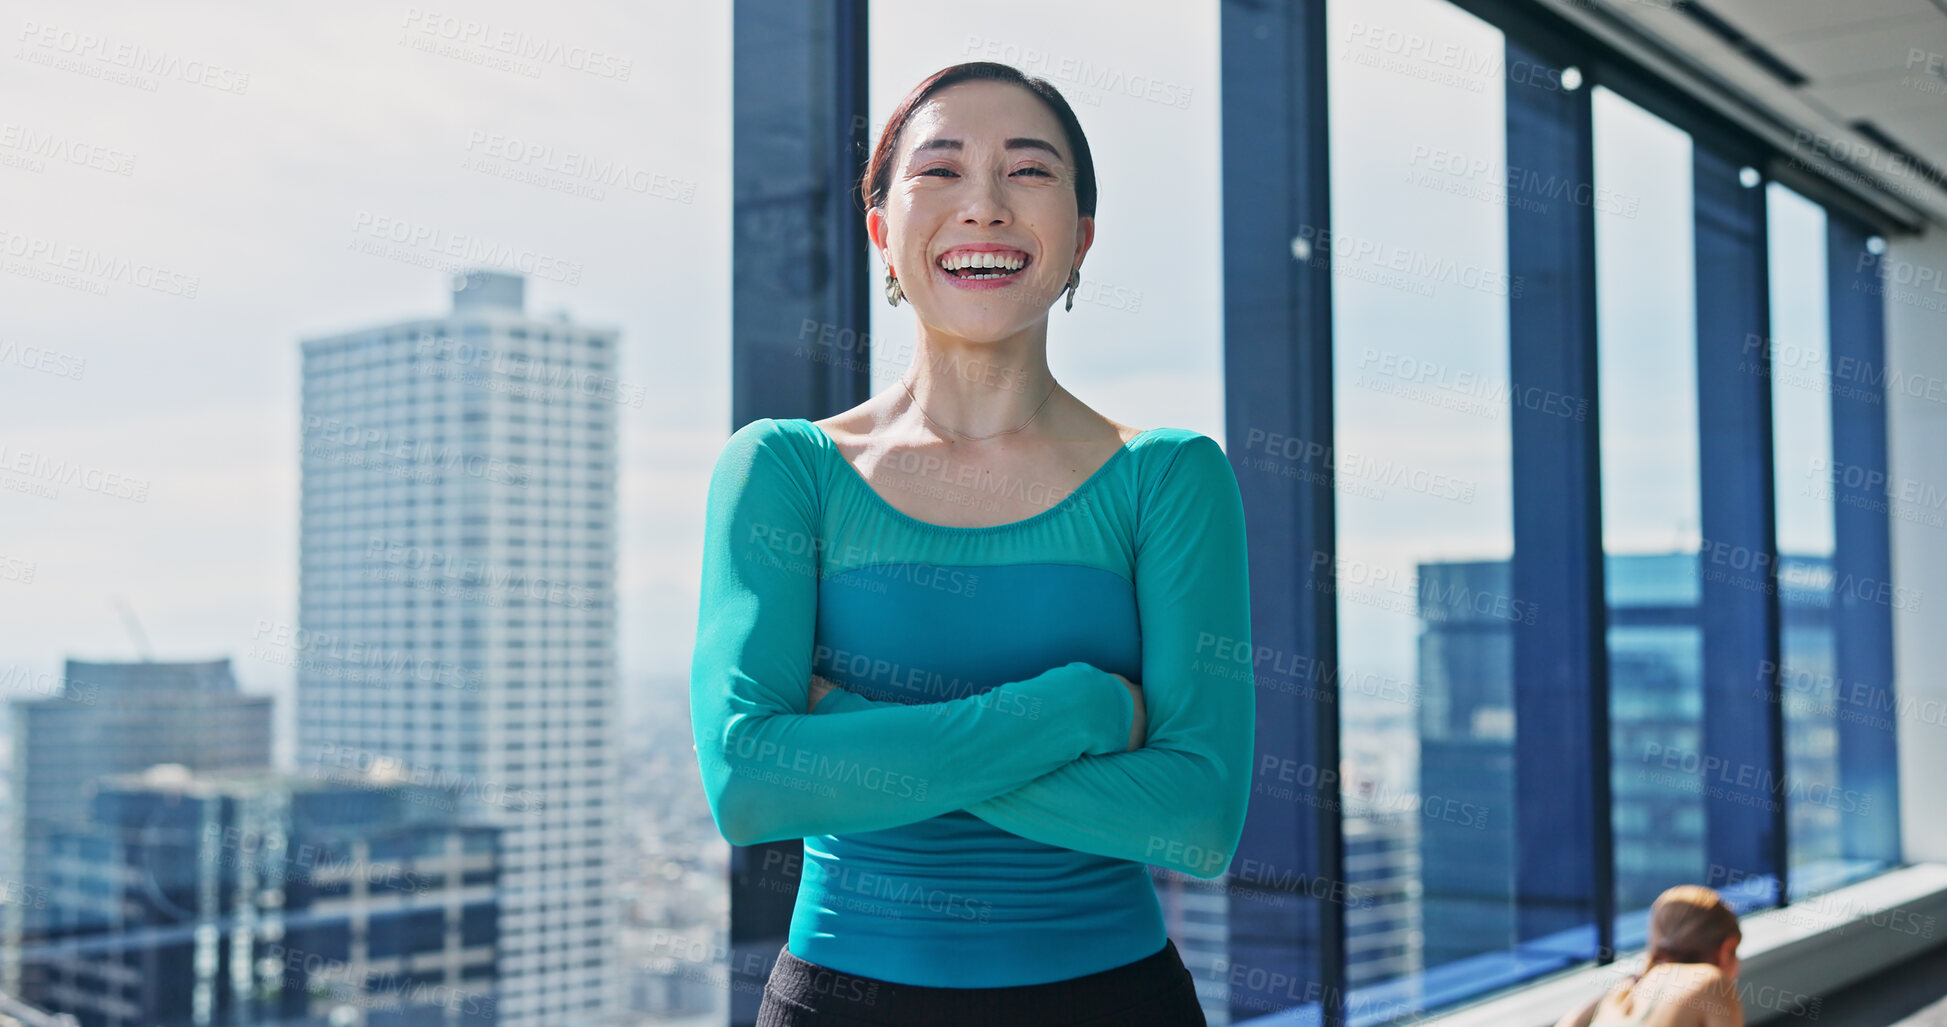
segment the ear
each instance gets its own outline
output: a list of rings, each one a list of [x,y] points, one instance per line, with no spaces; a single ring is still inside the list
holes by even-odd
[[[1078,219],[1077,246],[1070,267],[1080,266],[1087,251],[1091,248],[1095,229],[1095,219],[1091,216],[1083,216]]]
[[[1738,935],[1733,935],[1725,939],[1716,954],[1715,964],[1719,966],[1725,966],[1734,958],[1738,946],[1741,940]]]
[[[888,225],[882,208],[875,207],[867,209],[865,216],[867,232],[874,246],[881,254],[885,254],[888,248]],[[889,259],[886,263],[890,265]]]

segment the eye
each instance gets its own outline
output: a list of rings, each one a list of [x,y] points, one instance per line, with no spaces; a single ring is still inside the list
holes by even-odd
[[[918,177],[930,176],[937,172],[946,175],[957,175],[951,169],[941,166],[934,166],[918,172]],[[1054,177],[1050,172],[1039,167],[1031,166],[1016,170],[1013,174],[1030,173],[1044,177]]]

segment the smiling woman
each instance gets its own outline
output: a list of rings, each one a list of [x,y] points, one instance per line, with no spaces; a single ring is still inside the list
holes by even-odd
[[[764,991],[759,1027],[813,1024],[1204,1024],[1194,982],[1167,933],[1147,863],[1206,879],[1222,876],[1238,844],[1250,793],[1255,704],[1252,674],[1209,650],[1252,652],[1243,504],[1228,457],[1212,438],[1179,427],[1132,428],[1098,415],[1056,383],[1047,366],[1047,308],[1074,283],[1094,235],[1095,173],[1079,124],[1054,88],[1001,64],[950,67],[918,85],[894,111],[861,185],[868,230],[887,267],[887,300],[910,300],[918,321],[915,358],[899,384],[826,421],[761,418],[736,431],[719,456],[709,488],[691,712],[702,781],[720,831],[736,845],[803,837],[805,858],[790,930]]]
[[[916,299],[937,276],[920,274],[926,285],[898,277],[896,268],[924,266],[957,288],[977,290],[1023,287],[1022,301],[1045,313],[1048,284],[1068,291],[1070,309],[1082,259],[1092,241],[1096,203],[1095,170],[1086,139],[1071,108],[1053,87],[1004,65],[978,61],[942,70],[915,88],[890,118],[861,184],[869,229],[887,264],[887,300]],[[942,213],[941,206],[962,203],[971,191],[1029,215],[1018,227],[1055,231],[1066,226],[1073,238],[1057,250],[1040,251],[1013,239],[931,239],[919,232],[901,232],[918,249],[896,252],[888,244],[891,217],[921,225]],[[968,139],[952,128],[948,116],[963,111],[958,120],[991,125],[996,117],[1026,115],[1026,124],[1042,123],[1039,133],[984,141],[976,130]],[[1039,251],[1048,256],[1034,276],[1026,276]],[[1008,274],[978,274],[1005,263]],[[996,152],[983,152],[983,142]]]

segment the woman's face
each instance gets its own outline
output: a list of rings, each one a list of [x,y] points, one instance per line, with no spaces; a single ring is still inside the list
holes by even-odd
[[[916,110],[901,133],[882,210],[868,211],[868,230],[919,318],[938,330],[970,341],[992,341],[1009,337],[1043,319],[1092,240],[1093,219],[1078,217],[1072,154],[1058,120],[1034,94],[1010,83],[971,79],[941,90]],[[982,250],[1001,266],[947,271],[940,262]],[[1025,264],[1011,274],[1008,264]]]

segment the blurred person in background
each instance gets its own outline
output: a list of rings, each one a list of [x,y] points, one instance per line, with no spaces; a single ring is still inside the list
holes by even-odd
[[[1737,949],[1742,937],[1737,917],[1716,891],[1700,885],[1681,885],[1665,891],[1651,907],[1646,969],[1617,984],[1609,993],[1557,1021],[1558,1027],[1742,1027],[1744,1017],[1735,984],[1739,968]]]

